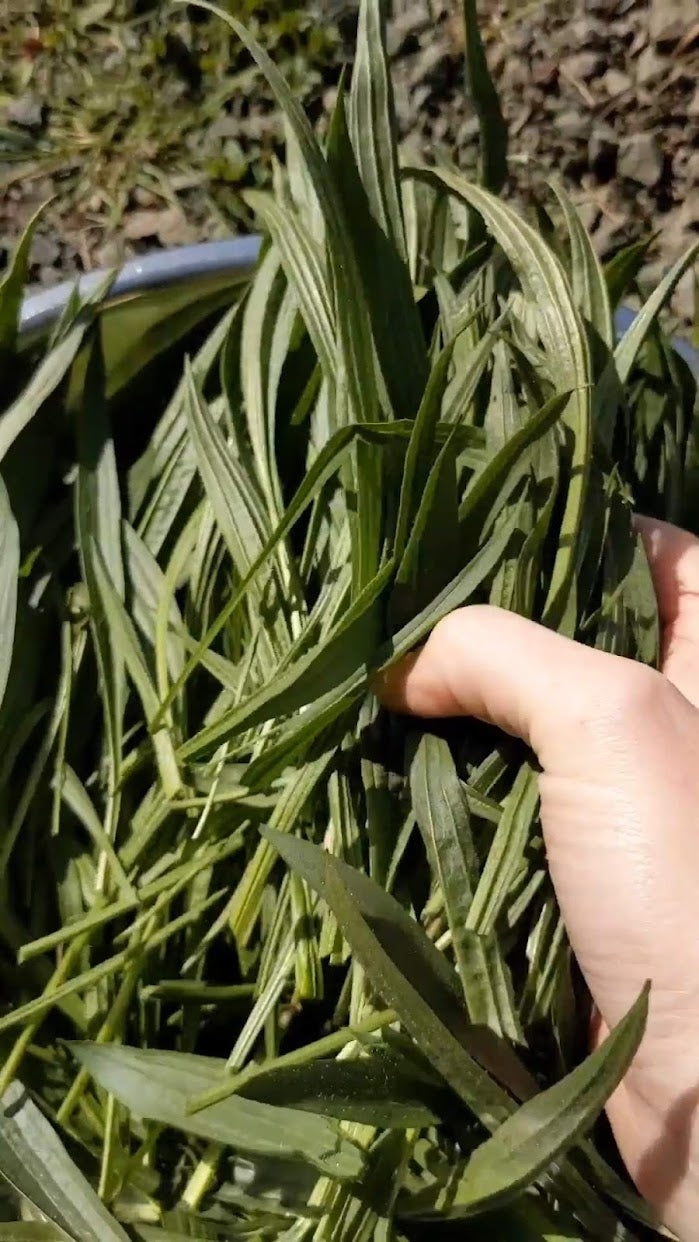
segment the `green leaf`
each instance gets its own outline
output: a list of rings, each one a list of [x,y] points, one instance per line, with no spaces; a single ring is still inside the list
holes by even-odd
[[[244,576],[258,557],[269,536],[264,508],[253,482],[242,468],[213,418],[188,367],[188,379],[185,406],[189,433],[194,446],[199,470],[222,536],[225,541],[238,574]]]
[[[267,505],[272,524],[279,520],[283,511],[282,488],[276,456],[275,433],[276,401],[280,377],[289,347],[289,337],[296,320],[296,291],[287,284],[277,249],[272,246],[261,260],[244,307],[240,338],[230,332],[221,358],[224,389],[229,385],[228,371],[239,366],[241,395],[246,426],[252,451],[252,458]],[[285,334],[279,363],[276,347],[280,329]],[[235,407],[239,399],[237,393],[230,393],[228,402]]]
[[[485,935],[493,931],[504,906],[516,875],[521,865],[530,836],[539,800],[538,775],[526,761],[520,768],[504,806],[469,912],[469,925],[471,929]]]
[[[617,345],[613,355],[599,379],[594,392],[594,407],[595,419],[602,440],[608,450],[612,442],[617,411],[623,396],[623,388],[628,382],[640,350],[663,308],[668,301],[682,276],[692,264],[699,253],[699,242],[696,242],[681,256],[654,290]]]
[[[453,376],[445,394],[442,415],[444,421],[455,424],[462,421],[470,421],[474,418],[473,402],[498,340],[498,333],[509,318],[509,310],[506,309],[500,317],[491,324],[486,332],[468,352],[468,360],[459,365],[458,356],[460,349],[468,343],[458,336],[453,337],[454,353],[457,361]],[[469,313],[468,322],[475,324],[475,316]]]
[[[396,125],[392,86],[386,49],[386,31],[385,12],[381,0],[360,0],[357,39],[353,68],[349,108],[353,146],[372,215],[398,255],[405,261],[406,255],[402,208],[399,188]]]
[[[170,536],[176,516],[186,499],[189,486],[196,472],[194,454],[187,435],[184,407],[188,378],[183,374],[164,412],[154,427],[147,448],[129,472],[128,487],[131,519],[137,526],[138,532],[153,555],[157,555],[165,539]],[[192,360],[191,369],[198,383],[204,382],[221,350],[232,334],[240,307],[236,305],[223,315]]]
[[[574,205],[560,183],[555,180],[552,185],[564,215],[570,243],[571,285],[574,300],[584,319],[592,328],[598,340],[610,351],[614,348],[614,329],[608,288],[602,268],[589,236]]]
[[[479,881],[479,863],[471,829],[471,821],[467,795],[458,777],[448,744],[440,738],[425,731],[418,740],[410,760],[410,784],[413,809],[425,843],[432,870],[441,888],[460,980],[471,1022],[487,1024],[498,1033],[517,1040],[522,1038],[513,1003],[504,960],[494,937],[488,942],[473,931],[469,921],[469,912]]]
[[[366,380],[372,372],[372,348],[366,319],[363,293],[355,255],[345,223],[345,213],[322,152],[306,115],[281,74],[264,50],[237,19],[207,0],[197,0],[198,6],[215,14],[233,29],[264,74],[293,131],[300,153],[317,198],[325,226],[330,264],[333,275],[335,304],[337,312],[338,339],[345,372],[348,418],[341,421],[372,421],[376,406],[375,396]]]
[[[497,193],[501,190],[507,177],[508,132],[498,95],[489,70],[480,30],[476,0],[463,0],[465,51],[465,66],[466,88],[479,119],[480,133],[481,182],[485,188]]]
[[[564,273],[558,260],[538,233],[509,207],[486,191],[451,172],[425,170],[411,174],[432,185],[443,188],[478,211],[502,248],[520,281],[524,295],[536,317],[539,333],[556,371],[558,390],[570,392],[564,418],[572,438],[569,485],[543,619],[554,628],[563,624],[574,580],[576,550],[581,527],[588,476],[591,429],[590,384],[590,360],[584,331]]]
[[[248,1099],[379,1127],[394,1128],[430,1126],[455,1112],[454,1098],[439,1082],[419,1073],[409,1059],[387,1050],[379,1050],[355,1060],[316,1060],[306,1065],[264,1072],[238,1087],[237,1093]]]
[[[640,348],[658,315],[669,299],[683,275],[691,266],[699,254],[699,240],[691,245],[677,261],[654,290],[633,322],[617,345],[614,354],[614,367],[619,380],[623,385],[628,379]]]
[[[654,234],[620,249],[605,265],[604,272],[610,303],[615,310],[625,295],[632,291],[634,283],[642,268],[649,250],[654,240]]]
[[[76,357],[88,326],[88,319],[84,316],[38,365],[24,389],[8,409],[0,415],[0,463],[4,459],[13,443],[29,424],[42,406],[62,382]]]
[[[562,393],[554,396],[534,415],[528,419],[514,432],[485,466],[470,482],[459,510],[460,523],[470,523],[476,531],[487,530],[495,516],[500,512],[513,476],[521,472],[523,460],[526,464],[526,450],[549,432],[564,411],[570,394]]]
[[[111,398],[123,392],[153,361],[183,340],[199,324],[217,311],[227,309],[238,297],[248,274],[225,271],[213,275],[146,290],[136,296],[114,302],[102,310],[100,321],[108,382],[107,395]]]
[[[493,369],[490,398],[484,424],[488,447],[494,452],[499,451],[522,426],[526,418],[518,402],[513,381],[509,349],[503,341],[496,341],[493,350]]]
[[[447,346],[440,354],[431,371],[424,394],[415,418],[414,426],[406,452],[393,547],[395,556],[400,560],[405,549],[411,525],[421,499],[431,464],[430,460],[435,428],[438,421],[453,348]]]
[[[9,497],[3,480],[0,475],[0,706],[3,700],[12,662],[17,605],[17,596],[20,555],[19,531],[11,509]]]
[[[459,467],[455,430],[439,451],[425,479],[402,559],[398,567],[391,599],[388,619],[391,631],[406,623],[428,604],[443,587],[457,575],[463,559],[463,551],[458,516],[458,483]]]
[[[560,1158],[594,1123],[631,1064],[645,1030],[650,985],[646,985],[633,1007],[597,1050],[562,1080],[525,1103],[483,1144],[470,1157],[459,1180],[450,1187],[445,1198],[452,1215],[470,1215],[500,1206],[539,1178],[549,1165]],[[439,1211],[439,1197],[433,1206]]]
[[[360,142],[355,131],[353,146],[348,133],[343,94],[340,90],[330,125],[327,153],[328,163],[343,201],[365,294],[378,365],[387,393],[390,410],[395,418],[413,418],[426,382],[428,366],[427,351],[404,252],[401,214],[395,215],[389,203],[394,174],[391,153],[381,145],[389,139],[380,137],[376,127],[385,129],[389,122],[373,121],[364,114],[371,101],[364,96],[372,91],[371,84],[357,78],[356,63],[353,75],[353,95],[358,113],[354,123],[365,131]],[[378,46],[372,52],[372,58],[383,58]],[[367,0],[366,8],[373,9],[377,0]],[[378,19],[375,13],[370,19],[372,24]]]
[[[98,545],[93,543],[91,553],[95,581],[113,650],[117,659],[125,665],[141,701],[146,721],[153,720],[159,708],[159,699],[132,621],[113,585]],[[164,792],[170,798],[176,797],[182,789],[172,738],[167,726],[153,732],[153,744]]]
[[[104,1206],[81,1172],[71,1159],[52,1128],[20,1082],[16,1081],[7,1090],[0,1104],[0,1174],[7,1182],[75,1242],[128,1242],[126,1233]]]
[[[150,550],[129,522],[122,522],[127,575],[131,589],[134,622],[154,651],[158,645],[157,623],[159,607],[164,593],[167,589],[166,578]],[[159,658],[163,659],[170,676],[173,680],[181,673],[185,659],[184,625],[175,599],[171,597],[166,613],[167,633],[163,652]]]
[[[66,1242],[67,1234],[52,1224],[29,1221],[23,1221],[11,1224],[0,1224],[0,1242]]]
[[[18,328],[21,305],[28,277],[30,254],[36,228],[46,208],[44,203],[33,215],[26,226],[0,282],[0,356],[6,360],[8,355],[14,353],[17,344]]]
[[[290,208],[281,206],[272,196],[258,191],[247,191],[244,198],[262,220],[274,239],[287,277],[296,294],[303,318],[326,380],[333,385],[335,380],[336,327],[331,287],[328,282],[322,250]]]
[[[497,1061],[500,1074],[514,1071],[503,1044],[495,1047],[468,1025],[460,1001],[460,988],[455,974],[418,925],[393,898],[369,878],[311,844],[266,828],[262,830],[290,867],[298,871],[329,904],[355,954],[368,975],[377,994],[390,1003],[426,1057],[483,1124],[492,1130],[512,1111],[513,1101],[467,1049],[475,1045],[484,1061]]]
[[[481,584],[497,567],[515,528],[515,516],[498,530],[485,545],[439,594],[377,651],[371,671],[364,667],[348,677],[332,691],[318,699],[300,718],[281,730],[278,740],[268,746],[262,754],[251,763],[246,772],[246,781],[252,789],[264,785],[285,766],[297,752],[300,746],[319,736],[323,729],[334,723],[341,714],[355,704],[367,684],[370,673],[379,673],[406,654],[426,636],[442,617],[466,603]]]
[[[358,667],[367,666],[378,644],[379,604],[393,572],[393,562],[388,562],[355,600],[338,625],[323,642],[272,679],[270,683],[190,740],[181,751],[183,758],[209,749],[218,741],[231,734],[277,716],[285,716],[329,693],[354,674]]]
[[[112,646],[95,564],[95,549],[99,550],[113,594],[122,599],[124,595],[124,575],[121,548],[121,502],[112,431],[106,407],[104,361],[99,334],[95,334],[82,353],[74,387],[78,468],[74,494],[74,521],[83,580],[87,589],[91,634],[96,656],[105,730],[105,746],[107,769],[105,832],[110,839],[114,836],[119,813],[120,795],[118,789],[121,768],[126,687],[123,660]],[[85,378],[81,389],[79,381],[81,374]]]
[[[128,878],[109,838],[106,834],[87,791],[77,775],[70,766],[66,765],[64,770],[61,797],[76,817],[84,826],[99,849],[103,851],[121,896],[129,900],[135,905],[139,901],[136,892]]]
[[[225,1070],[225,1062],[182,1053],[146,1051],[137,1048],[101,1045],[94,1043],[71,1043],[71,1050],[78,1060],[104,1089],[109,1091],[127,1108],[137,1116],[248,1152],[280,1157],[304,1159],[325,1175],[342,1180],[359,1176],[362,1166],[361,1152],[325,1118],[234,1096],[198,1114],[187,1114],[187,1098],[218,1084]]]
[[[365,434],[365,429],[355,424],[339,429],[318,454],[281,520],[231,596],[198,644],[180,676],[172,687],[165,701],[161,706],[161,713],[170,705],[215,639],[245,600],[251,586],[255,582],[277,547],[315,497],[332,478],[347,459],[352,442],[360,434]]]

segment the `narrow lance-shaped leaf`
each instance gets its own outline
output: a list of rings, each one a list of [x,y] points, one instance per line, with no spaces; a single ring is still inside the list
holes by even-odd
[[[349,420],[370,421],[374,416],[376,398],[368,379],[372,372],[372,349],[365,312],[364,296],[355,255],[345,223],[345,213],[321,150],[308,119],[283,77],[267,54],[241,23],[220,7],[205,0],[197,0],[198,6],[215,14],[234,30],[264,74],[293,131],[323,216],[328,249],[335,287],[335,301],[338,312],[338,334],[344,367],[348,400]]]
[[[187,421],[204,487],[221,535],[231,556],[236,575],[246,576],[269,540],[269,526],[264,504],[255,481],[234,450],[227,444],[189,370],[185,406]],[[275,617],[261,631],[261,644],[266,656],[273,662],[289,641],[289,624],[285,616],[284,597],[280,589],[277,557],[270,555],[270,567],[277,585]],[[253,617],[259,613],[263,600],[264,584],[250,581],[250,609]],[[270,552],[276,552],[279,544],[277,540]]]
[[[367,683],[370,672],[377,674],[404,655],[425,637],[443,616],[466,603],[479,586],[497,567],[510,541],[515,525],[514,518],[494,534],[485,545],[440,593],[377,651],[373,668],[362,667],[314,703],[301,717],[283,730],[278,740],[268,746],[263,753],[251,763],[246,772],[246,781],[252,789],[263,784],[282,768],[300,745],[316,737],[339,716],[355,704]]]
[[[273,678],[270,683],[190,740],[181,751],[183,756],[209,748],[233,731],[248,727],[278,715],[288,715],[328,692],[359,666],[367,664],[376,649],[378,641],[378,606],[391,577],[394,562],[388,562],[356,600],[337,626],[322,643]]]
[[[178,676],[184,664],[185,652],[184,626],[173,592],[168,597],[167,606],[163,605],[165,612],[165,629],[162,652],[158,653],[157,646],[159,637],[157,631],[158,614],[163,594],[167,589],[166,578],[150,550],[131,525],[125,520],[122,525],[126,563],[133,595],[133,607],[134,619],[139,629],[156,652],[156,662],[159,658],[173,679]]]
[[[562,1080],[525,1103],[483,1144],[471,1155],[460,1178],[451,1184],[445,1198],[452,1216],[469,1215],[497,1207],[517,1195],[539,1177],[554,1161],[558,1161],[593,1124],[630,1066],[644,1033],[648,1009],[649,985],[646,985],[634,1005],[598,1049]],[[434,1206],[439,1209],[439,1196]]]
[[[396,129],[392,84],[386,50],[386,27],[383,0],[360,0],[357,39],[353,68],[349,110],[353,145],[372,214],[400,257],[406,258],[402,206],[399,189]]]
[[[661,311],[668,301],[684,273],[689,269],[699,253],[699,240],[687,249],[657,286],[618,343],[615,350],[597,384],[594,393],[595,422],[607,448],[611,445],[615,420],[624,386],[628,381],[642,345]]]
[[[242,1151],[280,1157],[305,1159],[323,1173],[340,1179],[358,1177],[362,1167],[362,1156],[358,1149],[343,1137],[329,1119],[234,1096],[198,1114],[188,1115],[186,1108],[188,1098],[220,1082],[225,1063],[208,1058],[173,1052],[153,1052],[131,1047],[112,1047],[91,1043],[73,1043],[70,1048],[79,1061],[101,1085],[138,1116],[214,1141],[237,1147]]]
[[[113,592],[120,602],[124,596],[124,575],[121,551],[121,502],[112,431],[106,405],[104,361],[100,335],[96,332],[80,358],[80,368],[84,368],[84,385],[79,384],[80,369],[74,379],[73,406],[77,427],[78,468],[74,497],[74,517],[81,568],[88,595],[91,631],[97,663],[105,729],[107,773],[105,832],[112,839],[116,830],[120,801],[119,783],[123,741],[123,721],[126,693],[123,657],[112,645],[96,574],[95,549],[99,550]]]
[[[179,694],[187,679],[198,665],[202,656],[244,601],[252,583],[256,580],[279,544],[308,506],[345,461],[352,443],[357,435],[364,433],[364,428],[356,425],[340,428],[317,456],[278,525],[230,598],[209,627],[192,654],[180,676],[171,688],[161,707],[159,717]]]
[[[627,381],[639,350],[647,334],[660,312],[671,296],[683,275],[691,266],[699,254],[699,240],[691,245],[677,261],[654,290],[633,322],[615,348],[614,363],[617,375],[622,384]]]
[[[521,409],[516,395],[513,381],[510,351],[504,341],[497,341],[493,350],[493,367],[490,398],[484,424],[488,446],[496,452],[521,428],[526,417],[525,411]]]
[[[399,559],[404,552],[412,520],[419,505],[430,464],[430,449],[434,441],[434,430],[438,421],[452,353],[452,346],[448,345],[440,354],[432,370],[415,419],[414,427],[406,453],[394,542],[394,553]]]
[[[181,443],[184,429],[184,413],[183,406],[187,377],[186,372],[181,378],[164,412],[154,427],[147,448],[131,468],[128,475],[128,489],[131,521],[135,523],[139,517],[139,533],[143,533],[140,527],[144,519],[143,511],[146,498],[160,487],[163,476],[167,474],[173,457]],[[233,323],[240,314],[240,303],[222,316],[191,361],[191,369],[197,381],[204,382],[230,336]],[[158,548],[149,544],[152,552],[157,555]]]
[[[469,921],[469,912],[479,878],[479,863],[472,835],[467,796],[458,776],[447,741],[425,731],[411,747],[410,784],[413,809],[425,842],[433,873],[439,879],[461,983],[471,1020],[489,1025],[499,1033],[515,1039],[522,1039],[507,981],[507,972],[497,941],[490,943],[473,931]]]
[[[421,170],[411,174],[460,198],[481,213],[488,227],[500,244],[519,279],[527,301],[535,311],[542,340],[559,377],[560,389],[571,393],[564,417],[572,436],[568,493],[562,520],[558,547],[551,575],[543,619],[551,626],[569,625],[567,610],[574,583],[576,550],[582,521],[588,476],[591,432],[590,359],[584,332],[564,273],[558,260],[539,234],[498,198],[451,172]]]
[[[0,463],[3,460],[13,443],[64,379],[80,348],[88,325],[88,319],[84,316],[41,362],[24,389],[9,408],[0,415]]]
[[[465,51],[466,87],[478,116],[480,127],[480,148],[481,180],[485,188],[497,193],[502,188],[507,176],[508,133],[499,98],[490,74],[480,29],[476,0],[463,0]]]
[[[97,544],[93,543],[91,551],[96,582],[114,651],[127,668],[141,701],[147,722],[154,718],[159,706],[158,696],[133,624],[109,577],[105,563]],[[153,743],[164,791],[168,797],[177,797],[182,787],[171,737],[167,726],[154,730]]]
[[[393,417],[413,417],[425,385],[428,365],[426,346],[403,248],[377,199],[371,197],[371,186],[385,184],[379,163],[391,157],[373,149],[379,139],[370,120],[365,120],[360,147],[349,140],[342,82],[329,128],[327,159],[346,209],[347,224],[350,229],[365,292],[377,361]],[[383,54],[378,49],[371,54],[379,57]],[[402,223],[398,220],[397,226],[402,236]],[[357,160],[365,179],[363,185]],[[386,174],[390,184],[392,171]],[[372,8],[375,0],[368,0]],[[355,65],[353,87],[357,70]]]
[[[14,642],[20,550],[18,527],[11,509],[8,493],[3,480],[0,475],[0,706],[3,699],[10,671]]]
[[[304,1065],[260,1073],[248,1083],[242,1082],[237,1091],[243,1097],[270,1104],[317,1113],[339,1119],[388,1128],[432,1125],[459,1110],[454,1096],[436,1079],[431,1080],[419,1073],[410,1061],[386,1049],[379,1050],[353,1060],[316,1060]]]
[[[469,925],[473,930],[486,934],[493,930],[506,901],[517,872],[521,865],[530,836],[539,798],[538,777],[530,763],[524,763],[520,769],[505,803],[468,915]]]
[[[405,548],[397,571],[388,617],[390,629],[407,621],[431,601],[443,586],[457,576],[463,560],[462,532],[458,521],[458,477],[456,428],[454,424],[454,432],[439,450],[426,476]]]
[[[505,1080],[518,1083],[521,1089],[529,1080],[506,1045],[469,1026],[462,1009],[458,980],[449,965],[418,925],[393,898],[368,877],[307,842],[263,828],[263,834],[287,861],[330,905],[350,945],[369,976],[377,993],[390,1003],[427,1058],[475,1114],[491,1130],[513,1110],[513,1101],[498,1083]],[[484,1066],[498,1077],[492,1079]]]
[[[652,234],[639,241],[624,247],[615,254],[603,268],[611,306],[615,310],[626,294],[632,291],[636,278],[642,269],[648,252],[655,239]]]
[[[589,323],[606,350],[611,351],[614,345],[614,333],[609,293],[604,273],[589,236],[574,205],[559,182],[554,181],[552,185],[564,215],[570,243],[571,255],[571,286],[576,303],[585,320]]]
[[[275,335],[285,300],[291,295],[296,306],[296,292],[288,286],[278,250],[272,246],[261,260],[244,307],[239,342],[235,334],[228,337],[222,354],[221,365],[224,387],[229,388],[230,371],[239,367],[240,395],[255,468],[267,503],[271,522],[278,520],[282,511],[281,484],[275,454],[274,428],[275,411],[272,404],[272,357]],[[229,404],[237,401],[237,393],[229,393]]]
[[[328,283],[322,251],[290,208],[278,204],[272,196],[258,191],[247,191],[245,200],[260,217],[273,237],[281,258],[287,278],[296,292],[299,307],[325,377],[332,384],[335,379],[335,341],[336,329],[332,293]]]
[[[28,275],[30,254],[37,226],[46,208],[44,203],[34,214],[25,228],[0,282],[0,358],[5,358],[15,350],[21,306]]]
[[[21,1195],[27,1198],[41,1212],[76,1242],[128,1242],[126,1233],[109,1212],[68,1154],[52,1127],[32,1100],[23,1085],[17,1081],[8,1088],[0,1104],[0,1175]]]
[[[511,474],[520,467],[526,450],[549,432],[564,410],[569,394],[556,394],[534,415],[525,421],[510,437],[470,483],[460,507],[459,516],[461,522],[473,523],[474,529],[480,531],[488,528],[493,518],[500,510],[504,491],[510,481]]]

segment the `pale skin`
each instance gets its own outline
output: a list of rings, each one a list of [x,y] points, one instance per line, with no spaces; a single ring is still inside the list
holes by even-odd
[[[652,570],[662,624],[662,672],[582,646],[518,616],[493,607],[471,606],[454,612],[438,624],[423,648],[383,675],[378,693],[390,708],[424,717],[473,716],[494,724],[527,742],[539,759],[543,828],[549,865],[569,937],[599,1014],[593,1043],[622,1018],[648,978],[652,985],[647,1031],[633,1065],[607,1109],[622,1157],[639,1189],[682,1242],[699,1242],[699,541],[676,527],[638,518]]]

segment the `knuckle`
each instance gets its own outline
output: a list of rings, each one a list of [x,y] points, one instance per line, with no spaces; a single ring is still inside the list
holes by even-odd
[[[441,645],[451,645],[456,638],[461,634],[463,626],[464,614],[465,610],[461,608],[449,613],[440,619],[432,630],[430,638]]]
[[[432,636],[437,636],[441,646],[449,647],[463,641],[467,626],[482,623],[484,619],[483,613],[490,611],[487,605],[466,605],[455,609],[440,619],[435,626],[432,632]]]

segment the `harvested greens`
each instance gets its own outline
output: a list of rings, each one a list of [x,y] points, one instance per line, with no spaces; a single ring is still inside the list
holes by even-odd
[[[370,677],[416,645],[454,606],[488,600],[608,651],[655,663],[659,629],[647,563],[631,520],[633,507],[691,526],[696,511],[696,381],[663,332],[658,316],[697,248],[670,272],[618,343],[612,313],[634,285],[648,242],[623,250],[603,271],[571,202],[558,185],[532,224],[506,203],[506,135],[469,0],[466,4],[468,83],[482,123],[481,183],[467,183],[454,168],[399,169],[380,0],[362,0],[353,80],[341,88],[323,146],[267,55],[228,17],[274,91],[288,124],[287,169],[278,170],[274,195],[247,195],[268,236],[251,281],[153,292],[116,304],[73,297],[48,339],[28,341],[17,333],[31,228],[0,286],[4,411],[0,418],[0,972],[0,1170],[10,1188],[0,1238],[175,1242],[185,1239],[383,1242],[436,1237],[629,1241],[657,1235],[649,1212],[622,1177],[599,1117],[644,1032],[646,991],[598,1051],[585,1059],[585,1005],[545,866],[535,764],[522,746],[474,722],[420,725],[380,710]]]

